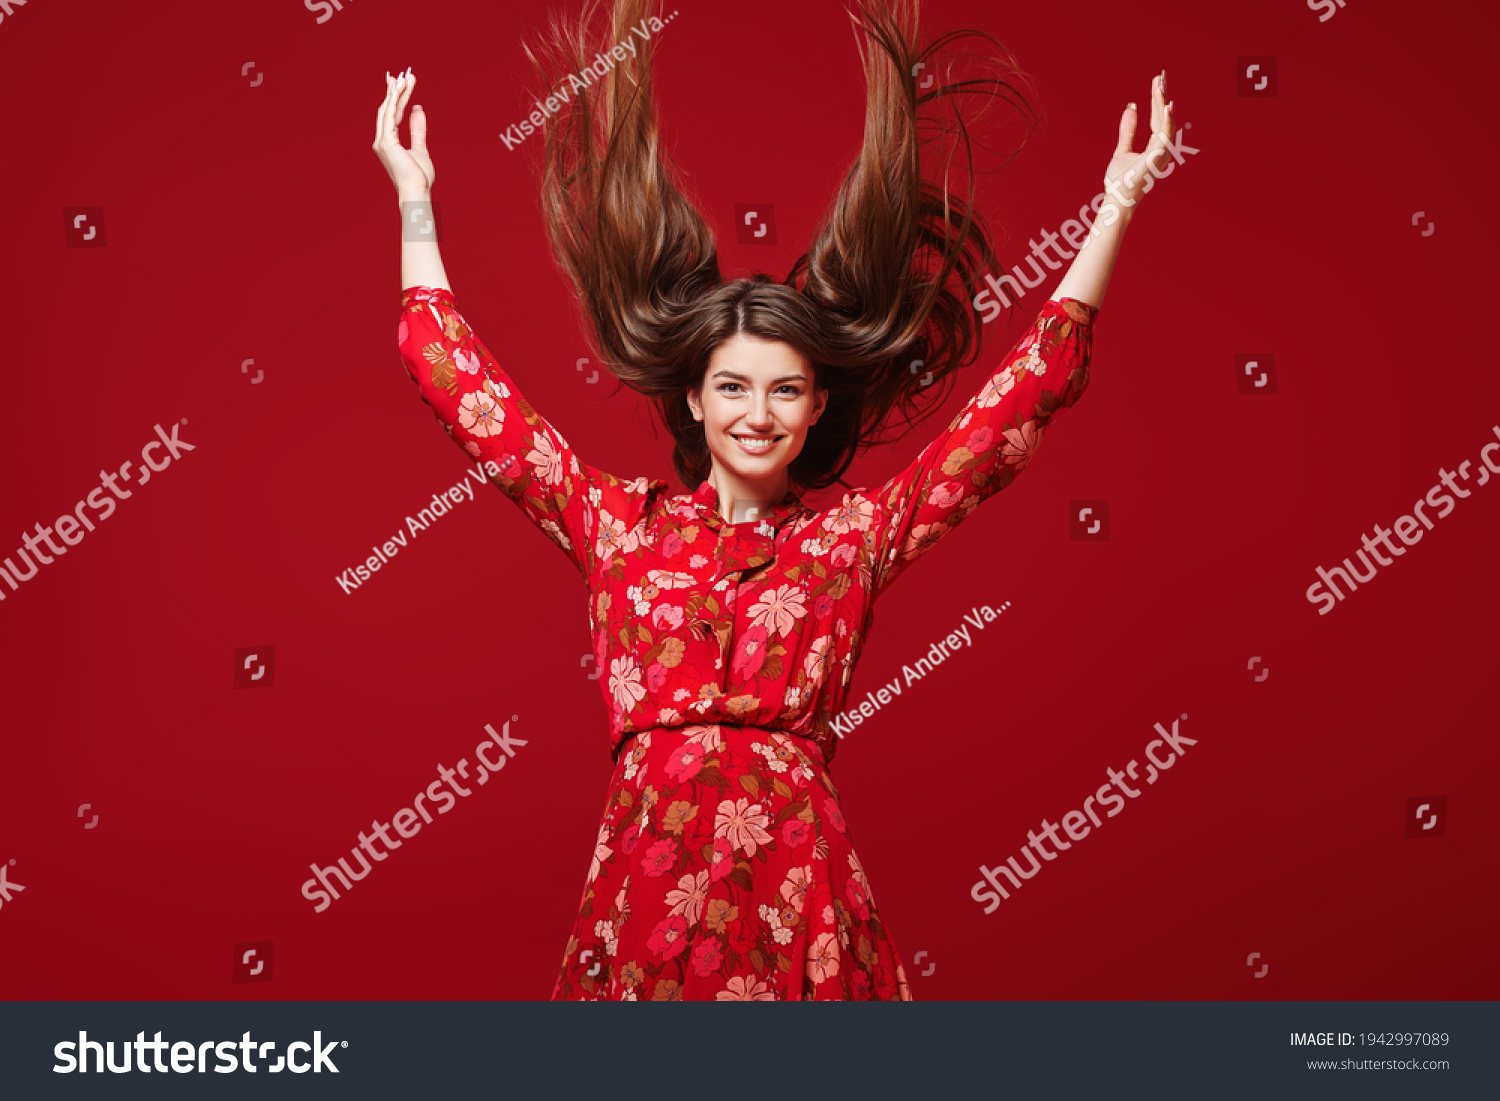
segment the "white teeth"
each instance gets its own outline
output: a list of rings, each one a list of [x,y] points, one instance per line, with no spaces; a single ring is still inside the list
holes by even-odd
[[[756,452],[768,451],[780,437],[749,437],[748,436],[733,436],[745,450]]]

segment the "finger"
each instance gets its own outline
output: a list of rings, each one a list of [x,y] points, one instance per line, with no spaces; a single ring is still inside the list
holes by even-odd
[[[385,98],[377,109],[376,126],[376,130],[374,144],[378,146],[384,131],[384,108],[390,97],[390,88],[389,79],[387,78],[386,94]]]
[[[1119,127],[1119,136],[1116,153],[1132,151],[1137,123],[1137,111],[1135,102],[1130,102],[1122,114]]]
[[[401,122],[405,115],[405,110],[411,96],[415,78],[408,71],[401,76],[398,86],[399,94],[396,104],[396,122],[398,130]]]
[[[394,97],[394,80],[387,72],[387,84],[386,95],[377,114],[377,121],[376,146],[387,140],[393,130],[390,110]]]
[[[425,155],[427,151],[426,140],[426,131],[427,127],[425,111],[420,104],[413,106],[410,121],[411,147],[412,153]]]
[[[1162,130],[1164,123],[1164,110],[1165,100],[1164,96],[1165,80],[1165,71],[1153,79],[1151,117],[1150,121],[1151,133],[1154,136]]]

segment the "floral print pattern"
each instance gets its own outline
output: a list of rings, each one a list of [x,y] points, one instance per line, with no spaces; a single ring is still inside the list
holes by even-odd
[[[850,490],[836,506],[814,513],[792,492],[759,520],[731,524],[719,515],[716,488],[707,479],[690,494],[672,496],[663,480],[620,479],[584,463],[555,428],[538,415],[461,315],[450,290],[416,285],[404,290],[397,338],[404,366],[447,433],[580,571],[589,588],[588,612],[615,765],[574,931],[569,939],[552,997],[639,1000],[911,999],[902,964],[877,909],[828,770],[838,742],[829,720],[842,709],[878,596],[986,499],[1011,483],[1032,462],[1053,419],[1087,388],[1096,308],[1072,299],[1051,300],[970,401],[911,463],[880,487]]]

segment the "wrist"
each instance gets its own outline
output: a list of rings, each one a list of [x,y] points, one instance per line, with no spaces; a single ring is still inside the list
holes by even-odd
[[[426,202],[431,200],[431,192],[429,187],[422,189],[414,189],[398,190],[398,203],[403,204],[407,202]]]

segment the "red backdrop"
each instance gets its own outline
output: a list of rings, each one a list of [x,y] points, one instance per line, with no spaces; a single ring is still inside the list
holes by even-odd
[[[131,4],[31,1],[0,19],[7,94],[0,319],[8,397],[0,414],[0,555],[66,512],[174,422],[186,451],[103,520],[2,602],[0,987],[7,998],[547,998],[583,887],[610,765],[580,581],[564,558],[488,486],[348,594],[335,581],[467,469],[398,363],[399,235],[395,193],[370,147],[385,71],[413,66],[429,117],[446,266],[465,314],[536,405],[590,461],[616,474],[670,477],[669,449],[637,399],[574,369],[588,355],[565,283],[550,261],[525,160],[497,137],[530,109],[520,36],[543,25],[543,3],[346,1],[323,22],[297,0]],[[1490,333],[1496,165],[1488,5],[1452,3],[1435,19],[1399,3],[1352,0],[1326,20],[1300,2],[1010,5],[928,3],[927,31],[977,26],[1004,40],[1038,81],[1047,126],[983,194],[1007,267],[1096,193],[1122,107],[1163,67],[1195,153],[1147,199],[1129,234],[1098,323],[1091,389],[1018,483],[983,508],[884,598],[852,686],[856,701],[956,628],[976,604],[1010,607],[966,649],[845,738],[833,767],[853,833],[918,998],[1471,998],[1497,995],[1496,628],[1500,485],[1477,488],[1480,447],[1500,439],[1500,385]],[[750,6],[683,2],[659,39],[658,87],[666,136],[720,232],[725,274],[786,274],[858,147],[864,99],[855,46],[841,4],[774,0]],[[300,892],[311,862],[330,865],[509,717],[524,746],[507,767],[319,914]],[[1043,822],[1061,819],[1178,716],[1195,745],[1155,784],[986,915],[969,888]],[[1466,460],[1472,495],[1326,616],[1304,591]],[[944,425],[1056,284],[1056,275],[988,329],[984,356],[919,433],[856,464],[853,485],[887,478]],[[774,203],[778,245],[737,244],[734,204]],[[1072,538],[1072,501],[1107,503],[1108,541]],[[1238,391],[1237,362],[1274,354],[1276,393]],[[231,962],[271,941],[269,980],[234,984]],[[104,247],[69,247],[73,207],[103,228]],[[1443,808],[1430,832],[1406,837],[1413,797]],[[239,689],[233,674],[251,649],[269,673]]]

